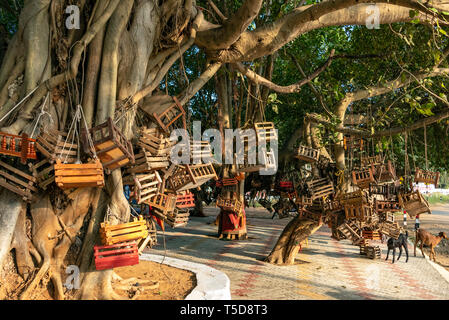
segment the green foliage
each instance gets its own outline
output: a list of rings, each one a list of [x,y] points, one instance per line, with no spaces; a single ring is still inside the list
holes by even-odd
[[[434,193],[432,194],[426,198],[430,204],[445,204],[449,203],[449,195],[446,195],[438,193]]]
[[[304,78],[290,56],[295,57],[307,76],[325,63],[331,50],[335,50],[337,56],[329,67],[311,82],[318,93],[318,97],[309,85],[304,85],[299,93],[285,94],[270,92],[266,103],[265,114],[267,121],[273,121],[279,130],[280,146],[291,137],[296,128],[303,126],[306,113],[317,113],[327,117],[333,126],[319,126],[320,137],[325,145],[331,148],[338,140],[334,128],[340,124],[337,119],[328,117],[320,102],[320,96],[326,107],[333,112],[338,102],[348,93],[373,87],[381,87],[396,79],[407,83],[411,73],[430,71],[442,58],[442,52],[449,44],[446,27],[436,26],[432,28],[419,22],[417,12],[411,9],[410,17],[415,19],[410,23],[397,23],[390,25],[381,25],[380,29],[369,29],[364,26],[342,26],[321,28],[302,35],[279,50],[274,56],[275,61],[272,82],[285,86],[295,83]],[[351,105],[346,113],[366,116],[367,122],[359,125],[359,129],[375,131],[401,126],[408,126],[422,118],[431,116],[447,109],[448,77],[435,77],[420,82],[412,81],[409,85],[382,95],[358,101]],[[428,159],[430,167],[443,172],[449,170],[448,120],[443,120],[427,128]],[[191,118],[202,121],[204,127],[216,127],[217,113],[217,97],[214,78],[190,101],[189,109]],[[289,13],[299,4],[299,0],[263,2],[262,10],[249,30],[274,21]],[[372,151],[387,154],[387,158],[395,160],[398,168],[404,167],[405,147],[403,134],[369,142],[376,147]],[[425,162],[423,129],[410,133],[408,149],[411,171],[414,165],[424,167]],[[184,65],[190,82],[199,76],[206,65],[206,55],[197,48],[193,48],[184,55]],[[227,72],[233,83],[233,104],[242,100],[242,118],[245,114],[249,83],[227,66],[219,72]],[[168,91],[172,94],[179,94],[187,85],[182,67],[178,62],[170,71],[167,77]],[[224,15],[230,16],[240,7],[243,1],[214,1]],[[263,58],[252,62],[251,67],[255,70],[266,63],[267,59]],[[198,5],[210,9],[207,0],[198,0]],[[219,22],[217,18],[206,12],[208,21]],[[161,84],[161,89],[165,91],[165,79]],[[311,4],[318,1],[308,0],[304,4]],[[440,66],[449,67],[445,60]],[[443,15],[449,15],[446,11],[439,13]]]

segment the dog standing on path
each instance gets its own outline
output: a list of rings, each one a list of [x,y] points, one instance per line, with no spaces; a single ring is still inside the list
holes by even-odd
[[[427,231],[423,229],[418,229],[416,232],[416,236],[414,248],[414,256],[416,256],[416,248],[419,242],[420,244],[420,248],[424,258],[424,256],[423,245],[429,246],[430,250],[429,259],[432,260],[433,255],[433,259],[436,263],[436,255],[434,250],[437,245],[439,244],[442,239],[448,239],[448,238],[445,232],[440,232],[437,237],[431,234]]]
[[[397,240],[393,238],[391,238],[387,241],[387,245],[388,249],[387,256],[385,260],[388,260],[388,255],[389,257],[390,250],[393,250],[393,257],[392,262],[393,264],[395,260],[395,256],[396,248],[399,248],[399,255],[396,261],[400,259],[402,252],[402,248],[404,248],[406,253],[406,262],[408,262],[408,247],[407,245],[408,231],[406,231],[405,234],[401,233],[398,238]]]

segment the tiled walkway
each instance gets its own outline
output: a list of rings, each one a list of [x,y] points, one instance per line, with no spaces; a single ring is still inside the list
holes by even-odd
[[[271,215],[260,211],[247,210],[249,239],[244,241],[235,241],[217,240],[217,227],[212,224],[219,210],[208,208],[207,213],[211,216],[204,218],[193,218],[185,228],[169,229],[165,232],[166,252],[162,232],[158,232],[158,245],[147,252],[154,253],[205,264],[222,271],[230,277],[232,299],[273,300],[315,299],[449,299],[449,284],[427,263],[418,250],[418,256],[413,258],[413,248],[409,246],[410,258],[405,264],[405,252],[399,262],[391,263],[391,252],[388,262],[384,260],[386,256],[386,245],[378,243],[382,249],[382,260],[372,260],[359,255],[359,248],[350,244],[347,240],[338,242],[330,238],[330,230],[324,226],[309,238],[309,242],[297,256],[297,264],[290,266],[278,266],[269,264],[262,261],[270,252],[288,220],[271,219]]]

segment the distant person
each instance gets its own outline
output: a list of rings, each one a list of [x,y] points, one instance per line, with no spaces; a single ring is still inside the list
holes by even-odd
[[[415,230],[418,230],[420,226],[419,215],[416,215],[415,222]]]

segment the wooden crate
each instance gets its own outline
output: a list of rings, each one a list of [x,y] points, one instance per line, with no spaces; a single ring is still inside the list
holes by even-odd
[[[179,194],[177,196],[176,202],[176,206],[178,209],[182,209],[195,207],[195,201],[194,194],[190,192],[185,192],[187,193]]]
[[[135,265],[139,263],[139,256],[136,242],[129,242],[127,243],[122,243],[113,245],[105,246],[94,246],[94,255],[96,270],[100,270],[111,269],[118,267],[129,266]]]
[[[227,187],[234,186],[238,184],[238,180],[235,178],[224,178],[220,180],[217,180],[216,182],[216,186],[219,187]]]
[[[373,209],[370,205],[366,204],[357,205],[351,205],[345,204],[344,207],[346,219],[355,219],[361,222],[365,222],[373,216]]]
[[[142,149],[139,153],[135,155],[135,163],[130,168],[126,169],[126,173],[143,173],[150,172],[156,170],[166,169],[170,165],[169,161],[168,156],[153,156],[149,151]]]
[[[97,159],[94,163],[78,164],[64,164],[58,159],[54,167],[55,173],[55,181],[58,186],[63,189],[77,188],[84,187],[104,187],[104,176],[103,167],[100,161]]]
[[[188,224],[190,214],[188,209],[182,209],[176,208],[173,212],[168,214],[165,218],[165,222],[170,226],[173,228],[182,227]]]
[[[187,129],[186,122],[186,115],[184,110],[182,106],[176,97],[173,97],[174,103],[164,111],[161,114],[153,113],[153,116],[157,123],[160,127],[166,134],[170,134],[171,131],[175,129],[180,128]]]
[[[380,212],[382,213],[378,213],[380,222],[394,223],[395,221],[395,216],[393,212]]]
[[[148,230],[147,221],[142,217],[144,216],[139,216],[139,219],[135,219],[135,221],[117,225],[111,225],[107,222],[101,223],[100,232],[100,237],[103,245],[113,245],[118,243],[127,242],[131,241],[145,239],[148,235]]]
[[[343,144],[345,150],[358,149],[359,151],[363,151],[365,147],[366,143],[366,141],[362,138],[353,137],[349,136],[344,136]]]
[[[237,170],[240,172],[244,172],[248,173],[255,172],[262,170],[275,170],[276,168],[276,160],[275,155],[273,151],[269,151],[263,150],[262,153],[262,159],[263,157],[262,163],[257,163],[253,164],[249,163],[248,157],[246,156],[245,156],[243,164],[237,164]]]
[[[381,240],[381,234],[377,231],[367,230],[363,230],[362,232],[362,236],[364,239],[373,240]]]
[[[140,255],[146,247],[151,248],[157,244],[157,230],[155,220],[149,217],[146,217],[148,225],[148,236],[143,240],[139,242],[138,249],[139,255]]]
[[[404,209],[411,218],[413,218],[417,215],[425,213],[431,214],[431,210],[427,201],[418,190],[407,194],[399,194],[399,202],[400,206]]]
[[[356,190],[358,191],[349,192],[341,194],[338,196],[338,200],[344,205],[355,205],[368,204],[372,202],[371,199],[366,191],[362,190]]]
[[[153,197],[146,201],[145,203],[154,208],[159,210],[159,211],[162,216],[166,216],[167,214],[171,213],[175,210],[177,197],[174,195],[170,194],[158,193]]]
[[[396,212],[401,210],[401,208],[398,201],[386,200],[380,200],[376,198],[374,200],[374,207],[375,211],[379,214],[381,213],[392,212]]]
[[[106,122],[89,130],[97,156],[98,156],[104,168],[111,171],[122,167],[129,164],[133,164],[135,162],[132,144],[128,141],[121,131],[114,125],[112,118],[109,117]],[[89,147],[89,144],[86,133],[84,135],[84,145]]]
[[[360,251],[360,255],[367,255],[367,252],[366,247],[369,246],[369,240],[364,238],[364,239],[359,242]]]
[[[36,160],[37,158],[35,147],[36,139],[30,139],[27,134],[23,133],[21,136],[9,134],[0,131],[0,154],[8,156],[17,157],[21,159],[21,164],[26,164],[28,159]]]
[[[341,233],[341,237],[352,241],[353,244],[356,244],[361,243],[359,242],[363,240],[362,234],[362,230],[352,221],[347,221],[340,226],[336,229]]]
[[[46,190],[48,186],[54,182],[55,182],[54,164],[50,163],[50,159],[45,159],[35,164],[29,164],[30,169],[33,174],[34,177],[36,178],[37,184],[41,189]]]
[[[381,257],[381,251],[379,246],[366,246],[366,249],[365,247],[367,257],[371,259],[380,259]]]
[[[379,232],[391,238],[398,239],[401,232],[401,230],[398,223],[397,222],[385,221],[384,221],[379,224]]]
[[[173,173],[168,179],[171,189],[176,192],[179,192],[199,187],[206,182],[211,179],[218,179],[213,165],[210,163],[208,164],[186,165],[177,165]]]
[[[333,194],[334,194],[334,186],[332,181],[328,178],[322,178],[306,182],[308,189],[312,199],[313,200],[320,198],[329,196]]]
[[[382,164],[377,166],[371,165],[372,170],[377,181],[378,182],[388,182],[397,180],[396,172],[394,167],[391,162],[392,161],[388,161],[386,164]]]
[[[214,162],[213,161],[213,157],[211,145],[209,141],[196,141],[192,140],[190,141],[190,145],[191,159],[193,164],[210,163]]]
[[[303,208],[303,207],[308,206],[312,206],[313,202],[313,200],[309,197],[307,197],[303,195],[299,196],[298,195],[295,199],[295,203],[299,206]]]
[[[295,156],[297,158],[304,161],[308,162],[313,163],[318,161],[320,156],[320,150],[312,148],[302,145],[300,145]]]
[[[0,160],[0,186],[5,188],[22,197],[23,200],[27,202],[31,202],[34,192],[37,192],[35,185],[37,181],[36,178]]]
[[[384,198],[389,199],[397,199],[397,194],[401,191],[401,187],[397,186],[393,183],[390,183],[386,184],[370,184],[369,189],[369,194],[372,195],[382,195]]]
[[[131,176],[134,183],[133,195],[139,205],[145,202],[150,199],[158,193],[162,180],[159,174],[156,170],[155,172],[142,174],[134,174]]]
[[[280,181],[278,185],[279,189],[286,190],[290,190],[294,189],[294,186],[292,181]]]
[[[367,157],[361,157],[361,166],[364,167],[369,167],[372,165],[377,166],[382,164],[382,159],[381,155],[375,155],[377,156]]]
[[[434,184],[437,189],[438,185],[440,174],[439,172],[434,172],[425,170],[418,168],[416,168],[414,181],[415,183],[419,183]]]
[[[274,123],[270,122],[261,122],[259,123],[255,123],[254,126],[256,134],[258,144],[261,145],[261,144],[265,144],[278,139],[277,132],[275,128]]]
[[[361,189],[365,189],[368,188],[371,183],[375,183],[376,182],[373,175],[371,168],[363,168],[363,169],[356,171],[352,171],[352,180],[353,184],[357,186]]]
[[[333,212],[338,212],[342,210],[344,210],[343,206],[339,200],[335,200],[331,201],[332,200],[328,200],[323,202],[323,209],[324,211],[332,213]]]
[[[219,207],[225,211],[229,211],[233,212],[238,215],[242,214],[243,208],[243,204],[239,199],[235,198],[224,198],[220,195],[217,199],[216,202],[216,206]]]
[[[48,159],[49,163],[53,164],[58,159],[66,163],[76,163],[78,156],[78,151],[79,147],[77,143],[74,143],[76,140],[74,133],[67,137],[67,133],[52,129],[45,130],[41,130],[37,138],[36,143],[36,147],[38,151]]]
[[[168,158],[170,154],[171,148],[175,145],[176,141],[170,141],[170,138],[165,136],[165,134],[156,128],[147,128],[145,127],[141,129],[140,134],[138,145],[145,150],[150,152],[151,156],[155,157],[160,156]]]

